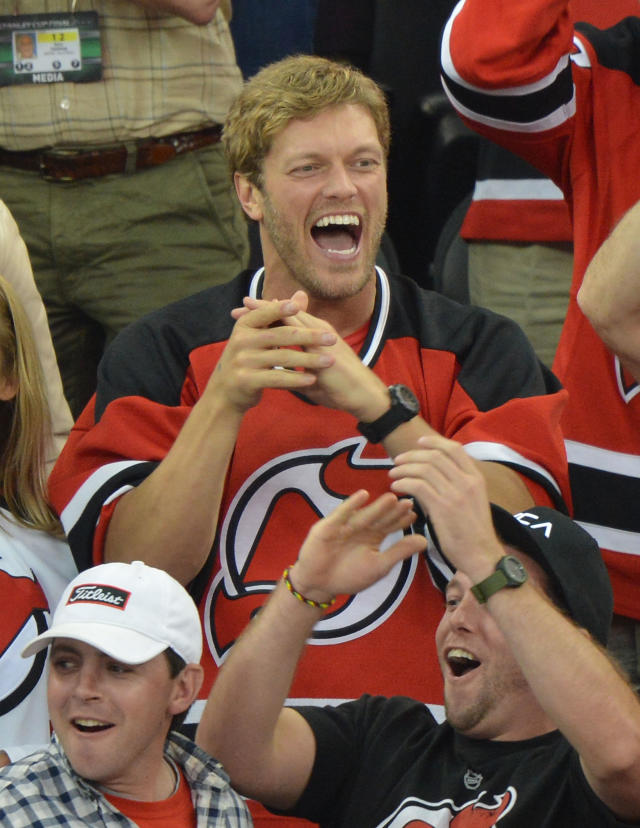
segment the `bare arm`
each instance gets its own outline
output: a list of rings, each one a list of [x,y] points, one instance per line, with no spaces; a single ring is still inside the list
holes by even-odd
[[[331,360],[330,356],[293,349],[289,346],[334,341],[335,337],[325,331],[270,326],[299,308],[284,301],[262,307],[238,320],[225,350],[200,399],[193,408],[170,451],[144,482],[121,497],[107,530],[104,560],[141,560],[166,570],[183,583],[187,583],[195,577],[206,561],[213,543],[226,474],[244,412],[258,402],[263,388],[304,389],[316,382],[313,372],[293,370],[297,368],[317,368]]]
[[[620,818],[633,823],[640,818],[640,701],[604,651],[557,610],[533,586],[525,585],[520,596],[506,594],[506,589],[489,600],[489,609],[511,646],[529,683],[542,707],[579,753],[585,776],[597,796]]]
[[[293,806],[306,787],[315,757],[315,739],[304,718],[294,710],[283,708],[299,658],[315,623],[321,618],[322,610],[304,604],[291,594],[281,581],[269,600],[234,646],[213,687],[196,734],[198,744],[222,762],[237,790],[270,806],[285,809]],[[382,577],[399,561],[424,548],[424,538],[408,535],[381,553],[378,546],[389,533],[409,526],[415,516],[408,501],[399,501],[389,492],[366,506],[367,493],[360,490],[312,528],[290,573],[291,581],[299,592],[315,601],[323,602],[338,594],[352,594],[370,586]]]
[[[577,297],[579,306],[604,342],[620,359],[636,380],[640,381],[640,201],[628,211],[598,250],[587,268]]]
[[[152,10],[169,13],[183,18],[188,21],[197,25],[204,25],[210,22],[214,17],[222,0],[131,0],[137,5]]]
[[[640,702],[605,652],[554,607],[530,581],[517,590],[500,590],[489,599],[487,607],[509,644],[540,706],[579,753],[586,777],[599,798],[620,817],[626,820],[637,820],[640,816]],[[396,494],[412,494],[430,514],[443,549],[455,567],[463,570],[475,584],[489,575],[504,552],[493,530],[485,485],[475,466],[458,444],[440,437],[422,440],[420,448],[396,457],[392,488]]]

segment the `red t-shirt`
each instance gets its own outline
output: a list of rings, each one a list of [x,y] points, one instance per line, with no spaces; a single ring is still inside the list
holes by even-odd
[[[108,793],[104,793],[105,798],[124,815],[135,823],[140,828],[186,828],[196,828],[196,816],[191,796],[190,787],[181,770],[178,790],[172,795],[166,799],[157,801],[143,801],[125,798]]]

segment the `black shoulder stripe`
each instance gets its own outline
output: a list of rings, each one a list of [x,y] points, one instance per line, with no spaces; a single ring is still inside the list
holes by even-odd
[[[469,305],[461,305],[439,293],[419,288],[415,282],[403,277],[394,277],[392,284],[392,300],[386,339],[403,338],[410,334],[423,349],[446,352],[454,355],[459,364],[458,383],[470,397],[479,411],[490,411],[517,397],[522,398],[554,393],[562,387],[555,375],[538,360],[530,343],[519,326],[512,320],[485,309]]]
[[[475,113],[498,120],[524,124],[542,119],[571,101],[573,94],[573,82],[569,63],[556,77],[552,83],[540,90],[524,95],[491,95],[479,90],[470,89],[455,82],[448,76],[444,77],[446,85],[457,104]]]
[[[141,318],[120,332],[107,348],[99,366],[95,416],[98,421],[109,403],[114,399],[126,396],[142,396],[164,405],[173,406],[178,404],[191,352],[197,348],[214,341],[225,341],[230,335],[234,322],[229,312],[230,308],[241,306],[243,297],[248,293],[248,282],[251,274],[246,271],[228,283],[210,288],[166,306]]]
[[[597,55],[599,63],[606,68],[626,73],[635,85],[640,85],[640,17],[632,16],[623,19],[613,26],[603,30],[584,22],[577,23],[575,28],[589,40]]]
[[[137,486],[146,479],[157,466],[157,462],[148,461],[131,466],[108,479],[92,496],[84,509],[80,518],[68,533],[67,539],[74,559],[79,571],[89,568],[93,565],[93,542],[96,525],[102,508],[108,497],[124,485]]]
[[[589,467],[569,462],[569,475],[574,507],[574,518],[579,521],[610,527],[629,532],[640,533],[640,510],[629,505],[640,502],[640,479],[603,470]]]

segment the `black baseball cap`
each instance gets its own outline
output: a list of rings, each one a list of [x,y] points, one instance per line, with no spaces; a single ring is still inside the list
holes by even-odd
[[[592,536],[568,516],[549,507],[536,506],[514,515],[495,504],[490,504],[495,531],[503,543],[523,552],[537,562],[546,573],[569,614],[578,625],[587,629],[596,640],[606,646],[613,613],[613,594],[610,580],[598,544]],[[445,574],[447,565],[452,576],[453,570],[440,546],[431,522],[427,519],[428,532],[441,559],[436,561],[430,553],[428,561],[437,584]]]

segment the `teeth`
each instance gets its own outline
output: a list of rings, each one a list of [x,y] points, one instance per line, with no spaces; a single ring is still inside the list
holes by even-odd
[[[93,719],[77,718],[73,720],[73,724],[82,731],[93,732],[97,732],[112,728],[111,724]]]
[[[338,250],[328,249],[328,252],[333,253],[335,253],[347,256],[355,253],[357,249],[357,248],[354,244],[350,249],[344,250]]]
[[[323,217],[316,222],[315,226],[319,228],[326,227],[332,225],[351,225],[360,226],[360,218],[356,215],[342,215],[332,215]]]
[[[467,651],[460,648],[452,648],[448,653],[448,658],[461,658],[476,661],[475,657]]]
[[[480,666],[480,662],[467,650],[460,648],[451,648],[446,655],[447,662],[451,671],[456,678],[460,678]]]

